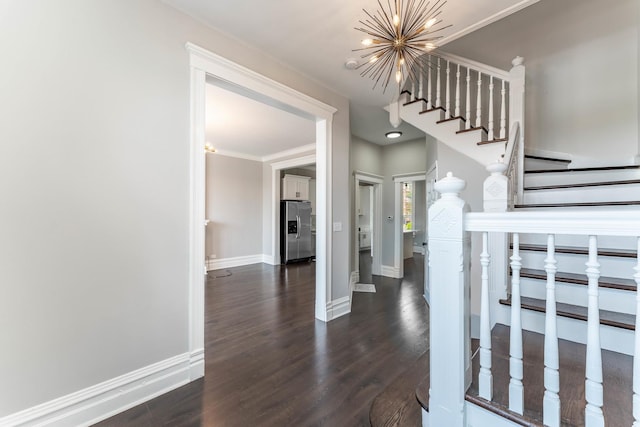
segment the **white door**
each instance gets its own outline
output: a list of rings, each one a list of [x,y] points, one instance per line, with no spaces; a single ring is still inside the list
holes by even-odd
[[[426,182],[425,189],[426,193],[427,225],[425,228],[424,239],[427,244],[425,245],[424,268],[424,296],[427,302],[430,303],[429,272],[429,258],[428,235],[429,231],[428,222],[428,212],[431,205],[437,200],[438,196],[434,186],[437,179],[437,161],[426,175]]]

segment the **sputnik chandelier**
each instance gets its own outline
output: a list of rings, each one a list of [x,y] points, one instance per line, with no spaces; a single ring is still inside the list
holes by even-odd
[[[375,13],[371,13],[363,9],[368,18],[358,21],[363,26],[354,28],[368,36],[362,42],[363,48],[354,50],[365,52],[361,57],[365,61],[356,68],[363,69],[360,76],[372,78],[375,82],[373,88],[381,83],[385,92],[395,70],[395,80],[400,87],[407,78],[415,81],[418,71],[429,65],[420,59],[422,55],[436,48],[435,41],[443,37],[433,34],[451,26],[441,26],[442,22],[440,16],[446,0],[437,0],[433,4],[428,0],[409,0],[403,4],[403,0],[394,0],[396,7],[392,9],[391,0],[387,0],[387,8],[378,0],[379,9]]]

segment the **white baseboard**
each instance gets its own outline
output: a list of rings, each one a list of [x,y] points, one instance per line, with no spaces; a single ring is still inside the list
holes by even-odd
[[[276,265],[274,260],[274,256],[265,254],[262,254],[263,260],[262,262],[271,265]]]
[[[398,268],[391,266],[382,265],[381,268],[381,272],[382,276],[394,278],[401,278],[399,268]]]
[[[258,254],[254,255],[244,256],[227,258],[215,259],[211,259],[207,260],[207,271],[218,270],[220,269],[236,267],[265,262],[273,265],[273,257],[269,255],[263,254]]]
[[[104,382],[2,418],[0,418],[0,427],[68,427],[89,426],[138,405],[190,382],[193,373],[200,373],[200,365],[204,373],[203,352],[185,353],[142,368]],[[194,365],[190,365],[193,359]]]
[[[346,296],[332,301],[327,304],[327,317],[328,321],[335,319],[344,315],[350,313],[351,300],[350,296]]]

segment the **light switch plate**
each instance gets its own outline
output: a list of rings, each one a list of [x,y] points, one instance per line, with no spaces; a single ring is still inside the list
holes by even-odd
[[[334,222],[333,225],[333,230],[334,232],[338,232],[342,231],[342,223],[340,222]]]

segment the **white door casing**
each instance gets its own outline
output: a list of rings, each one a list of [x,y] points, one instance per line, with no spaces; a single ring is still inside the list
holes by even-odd
[[[189,332],[190,376],[192,380],[204,376],[204,274],[202,261],[205,257],[204,232],[202,225],[205,219],[205,95],[207,76],[222,80],[279,102],[286,106],[316,118],[317,212],[316,298],[315,307],[315,317],[323,321],[330,320],[326,302],[331,301],[331,247],[332,243],[331,226],[331,187],[332,119],[337,109],[191,43],[187,43],[186,48],[189,53],[191,102],[190,125],[190,190],[189,213]]]
[[[426,174],[426,183],[425,187],[426,195],[426,212],[428,212],[430,207],[438,199],[438,194],[435,188],[435,183],[438,178],[438,166],[436,161]],[[428,228],[428,220],[425,230],[425,235],[424,239],[427,244],[425,247],[424,266],[424,297],[428,304],[430,303],[429,280],[429,259],[428,236],[429,231]]]
[[[371,232],[372,236],[371,244],[373,253],[372,270],[373,275],[382,275],[381,246],[382,220],[382,186],[384,177],[366,172],[355,171],[354,196],[358,198],[360,183],[367,183],[373,185],[373,228]],[[358,229],[358,203],[356,203],[353,226],[354,232],[354,245],[355,267],[356,277],[359,277],[359,260]]]

